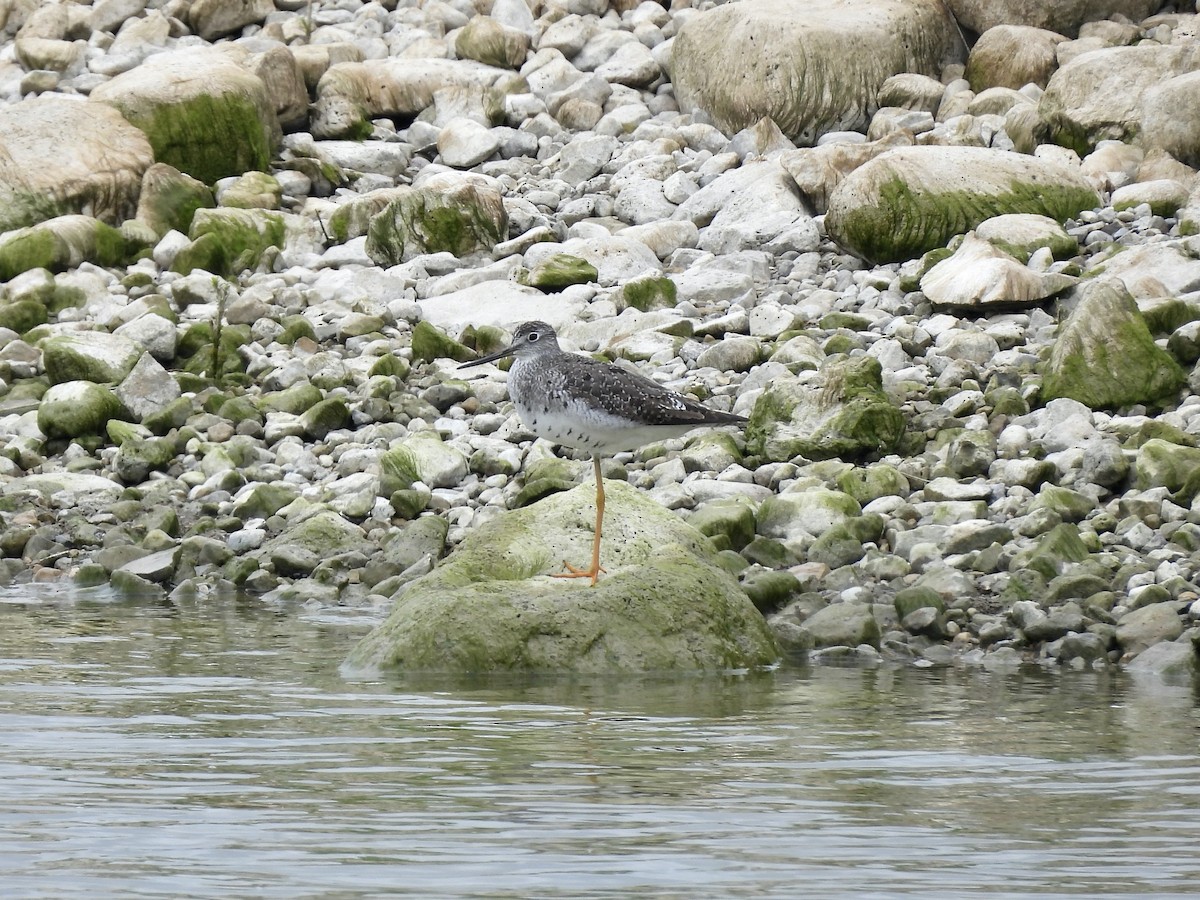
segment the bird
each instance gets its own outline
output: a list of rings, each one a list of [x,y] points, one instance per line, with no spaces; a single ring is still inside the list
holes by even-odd
[[[562,562],[567,571],[552,577],[589,579],[594,587],[601,572],[600,553],[605,500],[601,458],[637,448],[652,442],[681,436],[699,427],[745,425],[747,417],[713,409],[620,366],[561,350],[554,327],[542,321],[526,321],[515,329],[510,346],[457,367],[461,369],[515,357],[508,379],[508,392],[522,423],[530,432],[553,443],[591,453],[596,485],[596,518],[593,537],[591,566],[584,568]]]

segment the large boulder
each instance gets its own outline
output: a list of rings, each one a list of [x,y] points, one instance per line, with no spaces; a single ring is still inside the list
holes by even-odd
[[[142,175],[154,163],[154,154],[144,134],[123,119],[115,110],[46,95],[0,107],[0,233],[34,224],[55,216],[86,211],[109,224],[116,224],[134,214]]]
[[[1148,137],[1143,134],[1143,116],[1147,114],[1174,147],[1172,123],[1160,124],[1162,105],[1179,92],[1176,88],[1159,93],[1156,103],[1147,109],[1147,93],[1176,77],[1200,69],[1200,43],[1166,45],[1147,43],[1138,46],[1106,48],[1084,53],[1072,59],[1055,72],[1039,102],[1038,137],[1072,148],[1083,156],[1103,140],[1127,141],[1138,137],[1144,144]],[[1186,90],[1190,83],[1184,82],[1177,87]],[[1167,109],[1169,116],[1178,115],[1177,111]]]
[[[1121,407],[1134,404],[1164,402],[1185,383],[1185,374],[1173,357],[1156,344],[1133,298],[1119,279],[1102,278],[1091,282],[1081,289],[1078,303],[1060,330],[1043,373],[1042,393],[1044,400],[1069,397],[1094,409]]]
[[[964,233],[992,216],[1010,213],[1036,213],[1061,221],[1100,204],[1100,197],[1079,171],[1044,159],[985,148],[917,146],[894,149],[869,161],[845,178],[831,195],[825,223],[828,233],[845,247],[873,262],[902,261],[943,246],[952,236]]]
[[[210,185],[220,178],[253,170],[266,170],[281,134],[273,102],[262,80],[238,64],[229,54],[210,48],[191,48],[154,55],[137,67],[97,87],[90,95],[90,101],[114,106],[127,120],[147,134],[156,158]]]
[[[596,489],[590,482],[525,508],[514,510],[475,531],[443,565],[403,590],[390,616],[352,651],[345,667],[352,672],[391,669],[461,673],[512,671],[607,673],[666,670],[715,671],[771,664],[779,655],[763,619],[732,578],[713,564],[713,547],[702,534],[625,483],[608,484],[602,561],[607,572],[594,587],[584,579],[555,580],[545,576],[561,570],[564,558],[579,562],[590,554]]]
[[[935,307],[976,310],[1022,308],[1038,305],[1051,296],[1074,285],[1078,279],[1059,273],[1040,272],[1031,269],[991,243],[970,232],[953,255],[939,262],[920,278],[920,287]]]
[[[890,76],[908,71],[938,76],[944,63],[964,60],[966,52],[956,27],[940,0],[750,0],[718,6],[688,19],[675,39],[669,67],[681,110],[703,110],[730,135],[768,116],[795,142],[809,144],[826,131],[865,129],[875,109],[878,90]]]
[[[1048,3],[1043,0],[948,0],[948,5],[958,23],[979,34],[999,25],[1023,25],[1046,29],[1073,36],[1077,33],[1080,25],[1086,22],[1109,18],[1118,13],[1136,22],[1153,13],[1161,4],[1156,0],[1058,0]]]

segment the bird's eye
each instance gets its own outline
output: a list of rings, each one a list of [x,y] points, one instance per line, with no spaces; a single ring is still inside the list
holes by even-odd
[[[531,343],[537,341],[540,336],[539,332],[534,331],[529,333],[527,337],[527,341]]]

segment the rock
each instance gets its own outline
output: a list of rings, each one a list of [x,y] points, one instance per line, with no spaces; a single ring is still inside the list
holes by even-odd
[[[800,546],[825,533],[835,526],[861,514],[861,509],[854,499],[843,493],[820,488],[808,488],[803,490],[789,491],[767,498],[760,507],[757,518],[757,533],[765,537],[777,539]]]
[[[1169,683],[1190,686],[1200,671],[1200,659],[1195,642],[1186,635],[1174,641],[1164,641],[1154,644],[1137,655],[1126,667],[1126,671],[1135,676],[1149,676]]]
[[[507,233],[507,216],[498,190],[489,186],[448,176],[430,179],[421,187],[401,190],[400,194],[370,219],[367,235],[367,253],[380,265],[394,265],[427,253],[449,252],[461,257],[474,251],[489,250]]]
[[[58,97],[43,96],[0,107],[0,157],[6,161],[0,173],[0,233],[36,224],[57,215],[85,212],[111,225],[131,216],[136,206],[141,178],[154,161],[153,151],[145,136],[121,117],[116,111]]]
[[[50,337],[42,343],[43,358],[47,374],[53,383],[76,381],[89,381],[99,383],[113,383],[122,381],[132,370],[143,352],[131,340],[102,332],[83,332]]]
[[[258,23],[275,11],[275,4],[269,0],[241,0],[237,3],[228,3],[223,0],[194,0],[187,9],[187,17],[193,31],[208,42],[240,30],[247,25]]]
[[[469,60],[389,58],[340,63],[332,66],[322,75],[317,86],[311,126],[313,135],[319,139],[338,138],[361,139],[370,135],[370,119],[382,117],[411,118],[433,104],[435,91],[446,89],[490,89],[498,80],[511,76],[508,71]]]
[[[116,266],[127,260],[127,242],[120,232],[92,217],[83,215],[67,215],[50,219],[35,225],[0,234],[0,280],[10,279],[21,273],[35,269],[64,271],[88,262],[103,266]]]
[[[1018,89],[1027,84],[1033,83],[1045,88],[1051,75],[1058,67],[1057,46],[1068,38],[1053,31],[1022,25],[997,25],[983,32],[971,50],[967,63],[965,75],[975,93],[997,86]]]
[[[140,484],[147,480],[151,471],[161,471],[166,469],[175,456],[174,442],[165,438],[151,438],[141,439],[135,438],[121,442],[113,464],[115,471],[124,483],[130,485]],[[135,573],[149,578],[143,571]]]
[[[853,602],[831,604],[815,612],[803,622],[802,628],[811,635],[814,646],[818,648],[839,646],[854,647],[864,644],[878,648],[880,640],[880,627],[869,604]]]
[[[1173,357],[1156,345],[1133,299],[1120,281],[1110,278],[1101,278],[1087,283],[1080,291],[1078,304],[1060,330],[1044,369],[1042,393],[1046,399],[1072,398],[1094,409],[1119,407],[1135,403],[1164,401],[1182,386],[1185,376]]]
[[[143,421],[148,417],[162,412],[181,396],[181,390],[175,378],[149,353],[142,353],[135,364],[114,390],[116,396],[137,421]]]
[[[1158,7],[1156,0],[1067,0],[1048,5],[1024,0],[949,0],[949,6],[956,20],[962,25],[981,35],[994,27],[1005,25],[1021,25],[1046,29],[1066,35],[1075,35],[1083,23],[1113,17],[1116,13],[1136,22],[1153,13]]]
[[[1178,212],[1188,202],[1189,190],[1187,185],[1172,179],[1160,179],[1127,185],[1114,191],[1110,201],[1113,208],[1118,211],[1135,208],[1144,204],[1150,207],[1152,214],[1168,217],[1175,217]]]
[[[1156,123],[1162,119],[1161,106],[1153,113],[1147,109],[1147,93],[1168,79],[1200,69],[1200,54],[1193,45],[1148,43],[1140,46],[1111,48],[1075,57],[1055,72],[1039,102],[1040,134],[1051,141],[1071,148],[1082,155],[1105,139],[1126,140],[1139,136],[1143,130],[1144,110]],[[1163,121],[1168,133],[1178,128]],[[1144,147],[1157,146],[1150,135],[1151,139]],[[1159,101],[1166,101],[1170,95],[1169,90]],[[1169,110],[1165,115],[1174,116],[1176,110]]]
[[[467,459],[459,450],[443,442],[435,432],[417,432],[384,453],[380,459],[382,473],[381,492],[386,496],[395,491],[409,488],[417,481],[430,488],[454,487],[466,476],[468,470]]]
[[[813,460],[833,457],[852,458],[871,453],[886,452],[897,444],[904,430],[904,417],[882,391],[881,366],[871,357],[834,357],[823,363],[819,375],[821,386],[815,389],[813,383],[795,378],[775,379],[757,400],[746,431],[748,452],[776,461],[787,461],[800,454]]]
[[[1074,285],[1078,279],[1055,273],[1040,273],[1029,269],[989,242],[978,238],[974,233],[969,233],[954,254],[933,266],[920,280],[921,289],[937,308],[983,310],[991,308],[1019,308],[1037,305]]]
[[[217,208],[196,210],[189,233],[191,243],[179,251],[172,263],[172,270],[185,275],[197,269],[223,276],[233,276],[258,267],[269,247],[282,248],[285,244],[288,232],[289,214],[258,209]],[[311,224],[297,218],[289,220],[298,223]]]
[[[282,197],[282,191],[279,182],[275,177],[264,172],[248,172],[220,184],[217,200],[221,206],[246,209],[279,209]]]
[[[517,69],[524,63],[530,47],[530,35],[517,29],[509,27],[488,16],[474,16],[458,34],[455,40],[455,52],[460,59],[470,59],[495,67]]]
[[[173,230],[186,234],[189,230],[196,210],[215,206],[214,195],[207,185],[164,163],[155,163],[146,170],[142,178],[141,191],[137,205],[136,218],[150,226],[159,236],[164,235]]]
[[[490,157],[499,149],[501,142],[500,137],[491,129],[469,118],[457,118],[450,121],[440,132],[437,139],[437,147],[443,163],[454,168],[463,169],[472,168]]]
[[[755,0],[745,3],[721,6],[686,19],[674,41],[669,68],[680,108],[686,112],[703,109],[721,129],[732,134],[768,116],[796,144],[810,144],[827,131],[865,128],[880,88],[889,76],[904,72],[938,75],[944,62],[963,59],[965,50],[954,24],[940,3],[902,1],[883,8],[868,2],[790,2],[786,0]],[[824,84],[824,90],[805,90],[805,84]],[[872,53],[858,52],[864,46],[871,46]]]
[[[1175,502],[1189,504],[1200,492],[1200,449],[1184,446],[1156,438],[1146,441],[1138,450],[1134,465],[1134,487],[1138,490],[1146,490],[1158,487],[1165,487],[1175,495]]]
[[[778,652],[760,615],[729,575],[712,565],[712,550],[699,533],[625,484],[613,483],[608,487],[603,561],[608,572],[595,587],[576,581],[559,582],[542,576],[561,567],[562,558],[580,559],[590,551],[595,488],[589,483],[525,509],[514,510],[476,530],[444,564],[407,587],[387,620],[354,648],[344,667],[349,671],[388,669],[450,672],[539,671],[599,673],[668,670],[722,670],[771,664]]]
[[[1117,641],[1127,658],[1136,656],[1154,645],[1164,641],[1173,641],[1183,633],[1183,623],[1179,613],[1179,604],[1173,601],[1150,604],[1127,613],[1117,621]]]
[[[989,218],[980,223],[975,230],[975,236],[1004,251],[1020,261],[1027,261],[1039,249],[1048,248],[1055,259],[1066,259],[1077,255],[1080,250],[1078,242],[1056,221],[1046,216],[1031,214],[1007,214]]]
[[[274,107],[261,80],[231,60],[227,54],[208,48],[193,48],[156,54],[137,67],[95,88],[88,100],[114,106],[129,122],[144,132],[153,148],[156,162],[167,163],[209,185],[224,176],[239,175],[249,170],[266,171],[281,134]]]
[[[529,271],[525,281],[530,285],[544,291],[557,291],[573,284],[580,284],[597,281],[598,275],[596,268],[584,259],[564,253],[558,253],[543,259]]]
[[[914,137],[906,132],[894,132],[875,141],[863,142],[837,141],[780,153],[778,159],[796,183],[806,202],[819,214],[827,211],[829,198],[844,178],[866,162],[887,151],[900,146],[912,146]]]
[[[534,288],[509,282],[489,281],[437,296],[425,298],[419,301],[422,318],[431,324],[452,333],[460,333],[467,325],[513,327],[526,319],[544,321],[560,330],[577,320],[585,301],[562,294],[548,295]]]
[[[542,243],[533,245],[525,254],[526,264],[531,268],[536,267],[545,258],[562,252],[582,259],[595,268],[600,284],[615,284],[649,274],[656,275],[661,274],[662,266],[655,254],[643,244],[619,234],[610,237],[574,238],[557,245]]]
[[[85,502],[106,505],[115,502],[124,490],[123,486],[110,479],[95,474],[64,471],[29,475],[12,479],[0,486],[0,494],[7,496],[33,492],[47,499],[60,496],[65,507],[76,508]]]
[[[37,420],[38,428],[49,438],[75,438],[87,435],[103,435],[110,419],[120,418],[123,412],[120,402],[109,389],[88,381],[77,380],[54,384],[45,393],[38,408]]]
[[[1008,213],[1036,213],[1061,221],[1100,203],[1097,194],[1077,171],[1039,159],[977,147],[910,147],[891,150],[864,164],[844,179],[831,196],[825,222],[831,236],[860,255],[875,261],[905,260],[945,245],[951,236],[965,232],[992,216]]]

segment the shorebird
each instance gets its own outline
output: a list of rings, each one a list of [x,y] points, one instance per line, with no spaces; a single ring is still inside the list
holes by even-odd
[[[590,568],[578,568],[564,561],[566,572],[552,577],[589,578],[594,586],[601,571],[600,552],[605,499],[600,459],[618,452],[636,449],[650,442],[681,436],[701,426],[743,425],[748,421],[745,417],[708,408],[694,400],[614,364],[561,350],[555,330],[546,322],[530,321],[517,326],[509,347],[459,366],[460,370],[512,356],[516,359],[509,372],[508,390],[523,425],[537,436],[561,445],[591,453],[596,485],[596,515]]]

